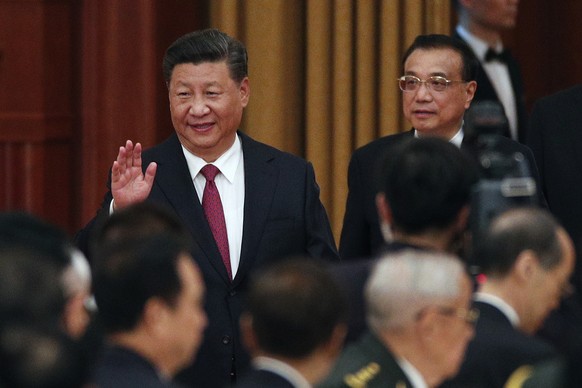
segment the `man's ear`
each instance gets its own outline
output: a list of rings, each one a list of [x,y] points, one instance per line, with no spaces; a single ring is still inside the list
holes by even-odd
[[[532,250],[525,250],[520,252],[518,256],[515,261],[512,271],[517,278],[521,282],[528,282],[532,277],[535,273],[539,265],[537,256],[535,254]]]
[[[343,323],[339,323],[333,328],[333,332],[328,341],[324,346],[327,354],[333,357],[337,356],[340,352],[342,350],[346,335],[347,335],[347,325]]]
[[[246,107],[249,101],[250,95],[250,86],[248,77],[246,77],[241,81],[239,89],[242,107]]]
[[[253,327],[253,320],[251,315],[244,311],[241,315],[239,322],[240,322],[240,328],[242,340],[243,343],[250,355],[254,355],[259,349],[258,341]]]
[[[466,86],[466,94],[465,109],[469,108],[474,97],[477,89],[477,85],[476,81],[469,81]]]
[[[464,205],[459,211],[456,218],[456,229],[459,231],[464,231],[467,229],[470,213],[470,209],[469,205]]]
[[[384,193],[380,192],[380,193],[376,194],[375,200],[378,214],[380,219],[380,223],[392,224],[393,218],[391,209],[388,201]]]
[[[165,301],[157,297],[152,297],[145,303],[141,318],[142,322],[137,325],[143,325],[147,332],[157,337],[164,336],[167,330],[167,326],[166,324],[171,318],[169,314],[169,307]]]
[[[436,322],[437,314],[434,309],[426,308],[418,317],[416,324],[416,327],[418,338],[424,341],[431,341],[435,333],[435,326]]]
[[[79,338],[83,335],[90,320],[89,314],[85,307],[85,301],[88,296],[86,292],[78,292],[67,301],[63,315],[63,322],[67,333],[74,338]]]

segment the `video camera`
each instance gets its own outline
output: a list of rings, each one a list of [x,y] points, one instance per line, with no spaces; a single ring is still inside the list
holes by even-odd
[[[508,122],[501,105],[493,101],[481,101],[474,103],[465,116],[463,128],[467,143],[474,149],[481,175],[480,179],[473,189],[471,200],[471,215],[469,224],[472,234],[473,244],[477,243],[493,217],[510,208],[521,206],[538,206],[540,201],[538,197],[535,179],[531,176],[531,168],[528,161],[522,153],[509,151],[501,145],[508,140],[501,135],[508,131]],[[477,266],[479,263],[471,263]]]

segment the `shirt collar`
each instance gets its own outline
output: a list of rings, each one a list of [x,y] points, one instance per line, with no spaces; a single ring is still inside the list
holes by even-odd
[[[230,183],[234,183],[235,175],[239,161],[242,155],[242,146],[238,135],[236,135],[233,145],[216,160],[211,163],[218,168],[222,174]],[[193,179],[197,176],[203,167],[208,164],[205,160],[193,154],[182,145],[182,149],[184,154]]]
[[[502,299],[494,295],[482,292],[476,292],[473,297],[473,300],[489,304],[495,307],[503,313],[509,320],[513,327],[517,328],[519,326],[520,320],[518,315],[514,308]]]
[[[453,144],[459,148],[460,148],[463,140],[464,136],[463,126],[461,124],[461,127],[454,136],[450,139],[448,141]],[[416,129],[414,129],[414,137],[418,138],[420,137]]]
[[[253,359],[253,364],[256,369],[269,371],[281,376],[287,380],[296,388],[312,388],[311,384],[294,368],[287,364],[271,357],[260,356]]]
[[[486,52],[490,48],[487,42],[470,33],[467,29],[460,25],[457,24],[456,31],[466,42],[473,50],[480,62],[484,62]],[[501,41],[498,41],[492,49],[500,53],[503,49],[503,45]]]
[[[396,360],[398,364],[414,388],[429,388],[421,373],[409,362],[403,358],[397,358]]]

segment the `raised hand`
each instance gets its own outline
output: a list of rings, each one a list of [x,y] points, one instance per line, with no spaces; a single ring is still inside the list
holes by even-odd
[[[157,164],[153,162],[149,164],[144,175],[142,168],[142,159],[141,157],[142,147],[140,143],[133,144],[131,140],[127,140],[125,146],[120,146],[117,158],[113,163],[111,177],[111,190],[114,200],[114,206],[117,210],[138,202],[144,201],[150,193],[153,183],[157,168]]]

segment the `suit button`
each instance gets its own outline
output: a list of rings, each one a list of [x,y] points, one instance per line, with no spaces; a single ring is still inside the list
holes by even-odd
[[[237,295],[237,292],[235,291],[230,291],[229,293],[230,297],[233,297]]]
[[[224,345],[228,345],[231,341],[231,337],[226,335],[222,337],[222,342]]]

